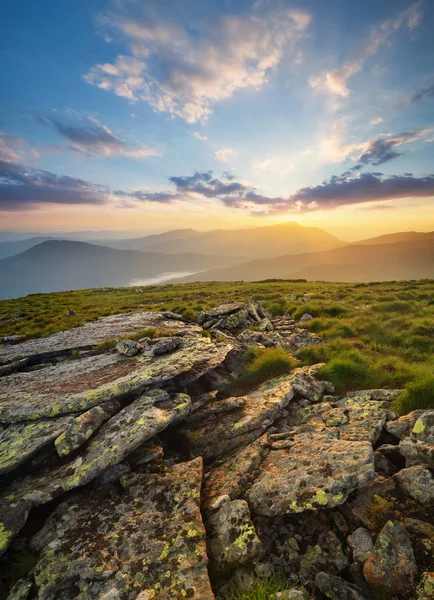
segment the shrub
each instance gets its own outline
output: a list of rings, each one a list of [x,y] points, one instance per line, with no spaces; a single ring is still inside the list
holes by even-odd
[[[258,579],[250,590],[243,591],[234,586],[232,591],[224,595],[219,596],[220,600],[271,600],[279,592],[289,590],[294,586],[291,583],[274,577],[269,577],[262,579]]]
[[[233,385],[233,392],[242,393],[251,390],[267,380],[289,373],[297,364],[297,361],[284,350],[280,348],[270,348],[262,349],[250,348],[246,353],[246,364],[242,372]]]
[[[401,414],[405,414],[417,409],[430,409],[434,408],[434,375],[429,375],[424,378],[422,378],[408,384],[403,394],[396,399],[393,405],[394,410]]]
[[[360,389],[365,386],[371,384],[372,377],[370,377],[370,367],[364,358],[359,354],[355,352],[342,357],[336,357],[332,359],[323,367],[319,370],[318,375],[321,379],[329,380],[333,383],[338,393],[343,393],[350,390],[356,389]]]

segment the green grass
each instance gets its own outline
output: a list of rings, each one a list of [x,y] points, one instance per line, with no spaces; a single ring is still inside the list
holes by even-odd
[[[293,584],[277,578],[272,577],[270,578],[258,579],[250,590],[246,591],[242,591],[235,588],[229,593],[219,597],[219,600],[274,600],[275,595],[279,592],[289,590],[293,587]]]
[[[419,379],[407,385],[403,394],[395,400],[393,408],[399,413],[405,414],[416,409],[434,409],[434,375],[427,374],[425,378]]]
[[[326,345],[306,347],[297,354],[303,364],[328,363],[326,372],[341,393],[350,389],[376,387],[404,387],[409,391],[402,401],[401,411],[407,407],[430,406],[430,387],[422,394],[412,392],[413,383],[422,385],[434,370],[434,280],[377,282],[369,283],[339,283],[272,280],[268,282],[219,282],[149,286],[136,293],[136,288],[105,288],[46,294],[31,295],[21,299],[0,301],[0,336],[19,335],[27,339],[45,336],[112,314],[140,310],[172,310],[192,319],[201,309],[206,310],[227,302],[257,299],[276,314],[289,313],[298,318],[305,313],[311,313],[315,319],[303,325],[326,341]],[[68,308],[75,310],[75,316],[67,317]],[[298,299],[303,297],[310,299],[305,304]]]
[[[246,353],[246,364],[243,370],[233,385],[232,390],[235,393],[244,393],[255,388],[262,383],[268,380],[288,373],[297,365],[297,361],[283,349],[279,348],[267,348],[263,349],[249,348]]]

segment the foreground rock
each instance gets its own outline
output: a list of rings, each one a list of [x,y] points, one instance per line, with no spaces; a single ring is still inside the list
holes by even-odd
[[[208,578],[205,533],[201,518],[199,501],[202,475],[202,461],[198,458],[193,461],[176,465],[161,475],[139,475],[125,476],[122,480],[124,492],[111,488],[79,494],[61,504],[32,542],[32,546],[42,553],[33,575],[40,600],[54,600],[65,597],[74,590],[83,598],[94,598],[134,600],[139,599],[172,600],[176,598],[195,598],[199,600],[210,600],[214,598]]]

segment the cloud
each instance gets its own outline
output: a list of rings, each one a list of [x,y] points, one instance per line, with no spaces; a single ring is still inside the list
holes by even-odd
[[[76,121],[72,123],[49,116],[40,116],[36,117],[37,121],[45,125],[53,126],[61,136],[69,141],[69,148],[74,151],[90,156],[102,156],[106,157],[119,156],[123,156],[131,158],[143,159],[152,156],[162,156],[158,150],[142,146],[138,147],[131,146],[114,135],[109,128],[101,124],[98,120],[91,116],[83,117],[77,113],[74,113]]]
[[[434,84],[431,85],[427,87],[426,87],[419,90],[412,96],[411,101],[412,103],[416,103],[423,100],[431,98],[434,98]]]
[[[108,191],[101,186],[91,184],[83,180],[67,176],[59,176],[44,170],[32,169],[16,163],[0,160],[0,210],[6,210],[11,211],[32,209],[37,205],[46,203],[55,204],[104,204],[108,199]]]
[[[194,137],[200,141],[206,142],[207,140],[208,142],[208,137],[201,134],[199,133],[201,132],[194,132],[192,133],[193,137]]]
[[[378,166],[402,155],[402,152],[398,152],[396,149],[405,144],[422,139],[433,131],[430,129],[421,129],[412,131],[399,133],[394,135],[390,134],[386,137],[373,140],[361,145],[364,149],[363,153],[359,156],[357,165],[353,168],[359,169],[366,165],[370,164],[374,166]]]
[[[4,132],[0,132],[0,160],[5,161],[10,161],[14,162],[26,159],[36,159],[40,158],[40,154],[25,140]]]
[[[296,55],[294,47],[309,25],[311,18],[306,12],[289,9],[261,12],[257,3],[255,10],[244,16],[226,15],[215,21],[204,24],[191,24],[188,29],[174,23],[159,19],[148,19],[143,14],[131,13],[125,10],[105,20],[110,27],[125,38],[132,56],[119,55],[113,63],[96,64],[84,76],[85,81],[134,102],[141,100],[147,102],[155,111],[181,117],[190,123],[206,120],[211,113],[213,104],[229,98],[240,89],[261,89],[288,49],[292,49]]]
[[[339,96],[346,98],[351,94],[347,84],[348,80],[363,69],[366,59],[376,54],[382,46],[386,45],[394,34],[405,26],[412,32],[420,24],[422,17],[422,5],[424,0],[419,0],[403,11],[395,18],[387,20],[372,28],[370,33],[358,53],[342,67],[321,73],[320,75],[311,77],[310,82],[311,87],[320,92]]]
[[[234,149],[228,148],[222,148],[224,149],[217,150],[214,154],[214,158],[219,161],[222,162],[228,162],[238,154]]]
[[[380,117],[376,118],[373,118],[370,123],[372,125],[376,125],[382,122],[383,122],[384,119]]]

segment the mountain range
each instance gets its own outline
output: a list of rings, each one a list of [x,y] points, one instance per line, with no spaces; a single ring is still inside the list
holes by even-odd
[[[434,233],[402,232],[366,239],[353,243],[346,243],[318,228],[302,226],[296,223],[286,223],[277,225],[247,229],[201,232],[191,229],[175,230],[159,234],[129,239],[94,239],[92,243],[35,236],[26,240],[0,242],[0,298],[11,298],[33,293],[60,291],[93,287],[115,287],[168,282],[218,281],[304,278],[310,280],[341,281],[361,281],[430,278],[434,277]]]

